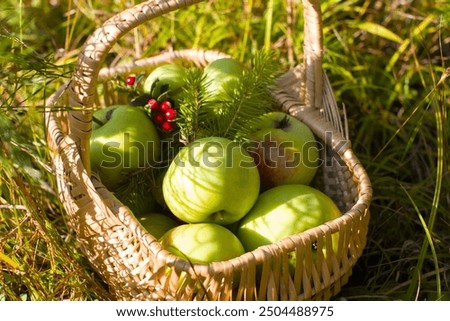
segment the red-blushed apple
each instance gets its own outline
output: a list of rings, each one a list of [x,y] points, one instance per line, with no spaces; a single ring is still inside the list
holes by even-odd
[[[105,111],[98,111],[99,115],[96,119],[105,120],[102,124],[95,124],[90,140],[90,159],[92,170],[98,174],[102,182],[109,190],[113,191],[126,181],[131,173],[144,168],[150,166],[159,160],[160,152],[160,140],[159,135],[154,125],[142,107],[124,105],[110,107]],[[92,117],[96,117],[96,111]]]
[[[230,224],[239,220],[251,209],[259,195],[260,186],[259,173],[252,158],[239,143],[221,137],[206,137],[194,141],[181,149],[169,166],[163,180],[163,194],[165,202],[172,213],[180,219],[188,223],[211,222],[223,225]]]
[[[302,184],[309,185],[316,174],[319,164],[319,153],[317,141],[309,127],[299,120],[283,112],[276,111],[264,114],[257,120],[254,126],[255,129],[248,135],[250,142],[247,149],[254,158],[260,174],[262,189],[265,190],[272,187],[287,184]]]

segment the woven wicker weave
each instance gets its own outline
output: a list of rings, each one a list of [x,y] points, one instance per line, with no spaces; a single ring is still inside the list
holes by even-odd
[[[111,18],[93,33],[81,50],[72,79],[49,98],[45,121],[59,195],[83,251],[95,269],[104,279],[117,300],[326,300],[338,293],[351,274],[354,265],[365,247],[369,218],[368,208],[372,197],[370,182],[363,167],[354,154],[343,129],[339,114],[329,82],[322,70],[322,29],[319,2],[303,0],[305,23],[304,62],[278,79],[279,90],[273,92],[283,110],[299,118],[311,128],[317,137],[326,147],[322,151],[324,161],[317,176],[317,184],[338,204],[344,214],[339,218],[299,234],[288,237],[274,244],[261,247],[229,261],[206,264],[192,264],[167,252],[139,223],[131,212],[112,195],[90,171],[89,160],[89,139],[91,132],[93,106],[115,103],[114,94],[105,90],[101,96],[97,92],[97,83],[103,83],[106,89],[110,80],[117,76],[149,70],[164,62],[186,60],[201,66],[226,55],[215,51],[187,50],[165,53],[111,69],[101,69],[104,58],[118,39],[138,25],[176,9],[194,4],[200,0],[156,0],[144,2]],[[288,272],[288,257],[291,252],[295,253],[299,262],[292,276]],[[324,257],[321,248],[332,249],[333,234],[340,234],[336,252],[328,250]],[[62,111],[52,106],[71,106]]]

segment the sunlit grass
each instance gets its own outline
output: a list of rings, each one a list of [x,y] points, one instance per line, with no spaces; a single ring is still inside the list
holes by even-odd
[[[396,6],[396,2],[355,0],[322,0],[324,31],[324,64],[339,104],[345,104],[353,147],[370,175],[374,190],[368,244],[351,277],[339,296],[351,300],[369,299],[378,300],[450,300],[450,232],[449,121],[448,114],[449,104],[448,68],[450,53],[450,14],[445,0],[414,2]],[[104,284],[85,259],[66,221],[63,208],[55,194],[53,176],[45,142],[45,132],[42,116],[43,101],[69,76],[79,49],[90,33],[105,19],[131,5],[133,1],[120,0],[98,1],[31,1],[20,1],[4,0],[0,4],[0,170],[0,300],[101,300],[110,298]],[[296,1],[280,1],[245,0],[241,1],[210,1],[154,20],[143,25],[119,41],[106,60],[112,65],[123,57],[128,60],[168,50],[194,47],[225,51],[243,61],[248,61],[262,48],[270,49],[286,68],[301,61],[303,35],[301,6]],[[292,18],[286,14],[286,6],[292,6]]]

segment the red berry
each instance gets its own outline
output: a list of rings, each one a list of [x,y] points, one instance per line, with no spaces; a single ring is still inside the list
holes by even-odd
[[[160,105],[158,101],[155,99],[152,98],[148,100],[147,105],[150,107],[151,111],[156,111],[160,109]]]
[[[134,76],[128,76],[125,81],[127,85],[131,86],[135,84],[136,77]]]
[[[165,113],[167,110],[172,108],[170,101],[169,101],[165,100],[167,101],[162,101],[160,107],[161,107],[161,111]]]
[[[173,108],[169,108],[169,110],[168,108],[164,114],[166,119],[166,120],[171,121],[175,120],[177,116],[177,111]]]
[[[175,128],[175,124],[171,122],[166,121],[161,124],[161,129],[166,132],[170,132],[171,131]]]
[[[156,113],[153,117],[154,122],[159,125],[162,125],[166,120],[163,114],[161,113]]]

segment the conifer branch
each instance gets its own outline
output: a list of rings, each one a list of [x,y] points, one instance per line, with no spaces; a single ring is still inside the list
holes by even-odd
[[[260,52],[255,55],[252,65],[249,69],[245,70],[238,87],[229,104],[226,110],[231,112],[229,116],[229,123],[221,135],[234,140],[242,140],[251,129],[256,119],[263,114],[274,109],[275,102],[269,92],[269,88],[274,85],[274,81],[278,74],[279,66],[275,61],[271,55],[266,52]]]
[[[180,135],[186,144],[200,137],[213,136],[225,137],[234,140],[240,141],[245,140],[246,134],[253,128],[253,124],[259,116],[274,109],[275,102],[268,89],[273,87],[275,78],[279,75],[280,66],[269,52],[258,52],[249,67],[244,70],[233,92],[228,92],[226,99],[219,101],[212,99],[206,89],[207,85],[202,74],[203,69],[191,68],[188,72],[183,97],[180,102],[180,113],[177,122],[180,128]]]

